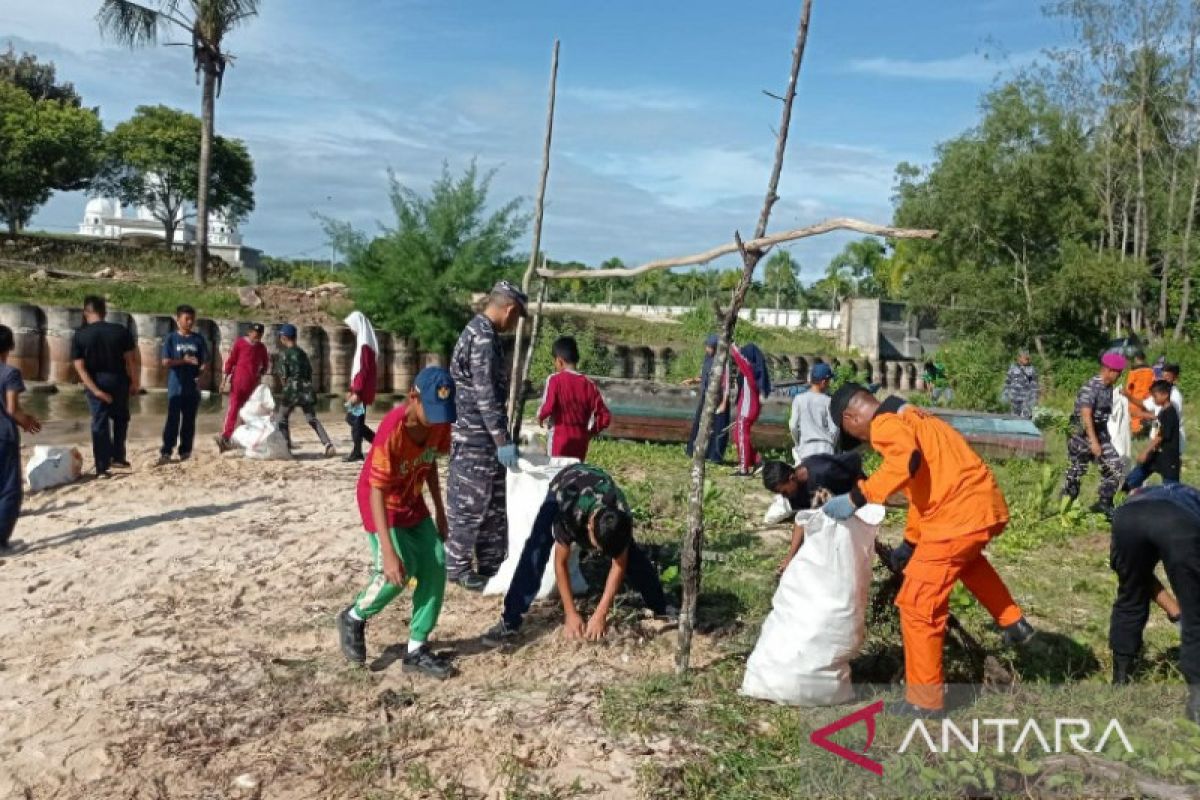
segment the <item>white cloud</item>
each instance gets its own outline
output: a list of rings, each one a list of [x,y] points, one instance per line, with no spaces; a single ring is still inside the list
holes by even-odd
[[[630,111],[637,110],[660,111],[681,111],[699,108],[702,104],[700,99],[679,90],[654,87],[634,87],[621,89],[583,86],[566,87],[562,92],[563,97],[603,111]]]
[[[920,60],[886,57],[886,56],[851,60],[849,67],[853,72],[891,78],[938,81],[960,81],[976,83],[989,81],[1002,71],[1019,67],[1031,62],[1038,56],[1036,52],[1025,52],[998,56],[985,53],[975,52],[947,58]]]

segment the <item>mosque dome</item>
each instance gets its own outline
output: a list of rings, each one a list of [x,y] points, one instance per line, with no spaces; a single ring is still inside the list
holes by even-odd
[[[123,215],[120,203],[113,198],[97,197],[89,200],[86,205],[85,210],[85,217],[89,220],[95,219],[98,220],[106,218],[119,218]]]

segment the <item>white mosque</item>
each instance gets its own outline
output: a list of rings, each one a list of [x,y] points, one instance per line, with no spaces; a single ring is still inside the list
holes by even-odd
[[[162,241],[166,238],[163,226],[148,206],[138,206],[132,216],[127,216],[119,201],[113,198],[98,197],[89,200],[85,207],[84,218],[78,229],[80,235],[106,240],[131,243]],[[236,225],[219,212],[209,212],[208,248],[211,254],[240,269],[244,277],[253,282],[257,281],[260,265],[261,251],[244,245],[242,237]],[[196,229],[193,223],[184,221],[180,211],[180,220],[175,232],[173,246],[181,249],[196,243]]]

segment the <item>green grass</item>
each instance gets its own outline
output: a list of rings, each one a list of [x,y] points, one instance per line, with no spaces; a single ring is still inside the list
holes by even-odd
[[[185,302],[194,306],[201,317],[222,318],[239,318],[245,311],[238,299],[236,290],[227,286],[196,287],[188,278],[169,276],[141,278],[137,282],[120,280],[80,280],[50,279],[37,282],[24,274],[0,269],[0,303],[30,303],[46,306],[80,307],[85,296],[91,294],[104,295],[112,309],[126,312],[170,314],[177,305]]]

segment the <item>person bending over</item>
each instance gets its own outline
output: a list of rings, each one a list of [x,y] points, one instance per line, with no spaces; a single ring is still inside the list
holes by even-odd
[[[818,454],[806,457],[797,466],[792,467],[781,461],[771,461],[766,463],[763,469],[763,480],[764,488],[787,499],[794,513],[823,505],[831,496],[849,493],[858,481],[864,478],[861,455],[856,452],[838,454]],[[777,574],[782,575],[803,544],[805,533],[804,525],[796,521],[793,527],[793,533],[789,551],[777,567]]]

